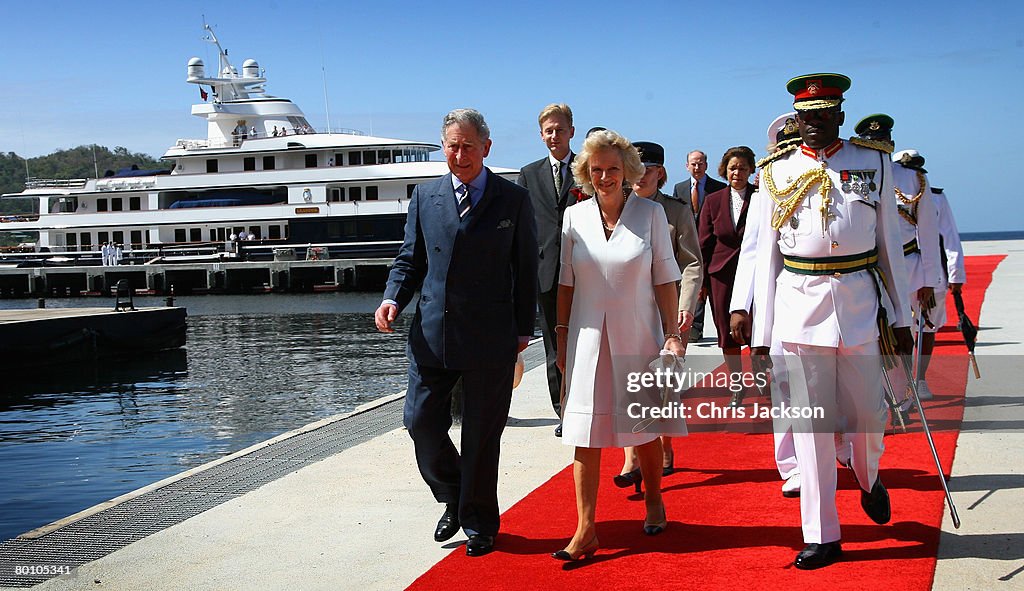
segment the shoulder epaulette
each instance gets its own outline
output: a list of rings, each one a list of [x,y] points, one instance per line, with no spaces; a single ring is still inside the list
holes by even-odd
[[[863,147],[880,151],[887,154],[892,154],[894,147],[890,143],[882,141],[872,140],[856,137],[852,137],[848,140],[854,144]]]
[[[776,150],[763,158],[756,163],[756,167],[761,168],[771,162],[776,160],[785,155],[798,149],[799,143],[795,143]]]
[[[942,194],[944,189],[936,187],[931,187],[931,192],[935,194]]]

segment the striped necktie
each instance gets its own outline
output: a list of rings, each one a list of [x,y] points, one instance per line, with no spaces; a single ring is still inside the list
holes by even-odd
[[[699,190],[698,185],[696,181],[691,181],[692,185],[691,190],[691,205],[693,212],[694,216],[697,217],[699,213],[700,206],[699,201]]]
[[[466,216],[472,205],[469,187],[467,184],[462,184],[457,190],[457,210],[461,219]]]
[[[560,196],[562,188],[563,181],[562,176],[562,172],[563,162],[559,161],[557,165],[553,166],[554,183],[556,191],[556,196]]]

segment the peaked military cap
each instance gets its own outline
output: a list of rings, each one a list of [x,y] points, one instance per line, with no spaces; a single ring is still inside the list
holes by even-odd
[[[909,168],[922,171],[920,172],[927,172],[923,167],[926,159],[916,150],[912,149],[908,149],[906,150],[902,150],[893,154],[892,157],[893,162],[901,164]]]
[[[791,79],[787,84],[787,90],[794,95],[794,108],[798,111],[815,110],[833,108],[839,106],[843,100],[843,93],[851,87],[851,80],[845,75],[833,73],[819,73],[800,76]]]
[[[656,165],[663,166],[665,161],[664,150],[662,146],[656,143],[643,141],[633,142],[633,146],[638,150],[641,161],[644,165]]]
[[[860,136],[869,139],[889,139],[892,130],[894,126],[894,122],[893,118],[885,114],[878,113],[866,116],[857,123],[855,127],[855,133]]]

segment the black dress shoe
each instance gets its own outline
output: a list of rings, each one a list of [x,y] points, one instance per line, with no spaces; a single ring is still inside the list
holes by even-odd
[[[876,477],[876,480],[870,492],[861,491],[861,505],[866,514],[877,524],[885,524],[889,522],[891,518],[891,509],[889,496],[887,490],[881,482],[880,477]]]
[[[457,505],[448,503],[444,513],[438,522],[434,535],[435,541],[440,542],[446,541],[453,537],[460,529],[460,524]]]
[[[821,568],[832,564],[838,560],[842,553],[840,541],[831,542],[819,544],[813,543],[806,545],[804,549],[799,552],[794,562],[794,566],[799,569],[806,570],[811,570]]]
[[[562,437],[562,425],[563,424],[559,423],[556,428],[554,432],[555,436],[559,438]]]
[[[476,557],[485,555],[493,551],[495,540],[494,536],[482,534],[475,534],[470,536],[466,546],[466,555],[472,557]]]

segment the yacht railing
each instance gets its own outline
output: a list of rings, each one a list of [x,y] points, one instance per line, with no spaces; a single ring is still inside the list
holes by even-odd
[[[249,131],[245,133],[233,134],[232,139],[224,141],[211,141],[207,139],[178,139],[175,146],[187,150],[213,149],[240,146],[242,142],[250,140],[297,136],[324,133],[329,133],[360,136],[367,136],[365,132],[356,129],[346,128],[333,128],[329,130],[319,130],[309,127],[305,129],[287,128],[279,131],[276,136],[271,132],[258,132]]]
[[[88,179],[55,179],[27,178],[25,185],[25,189],[52,188],[79,188],[84,187]]]

